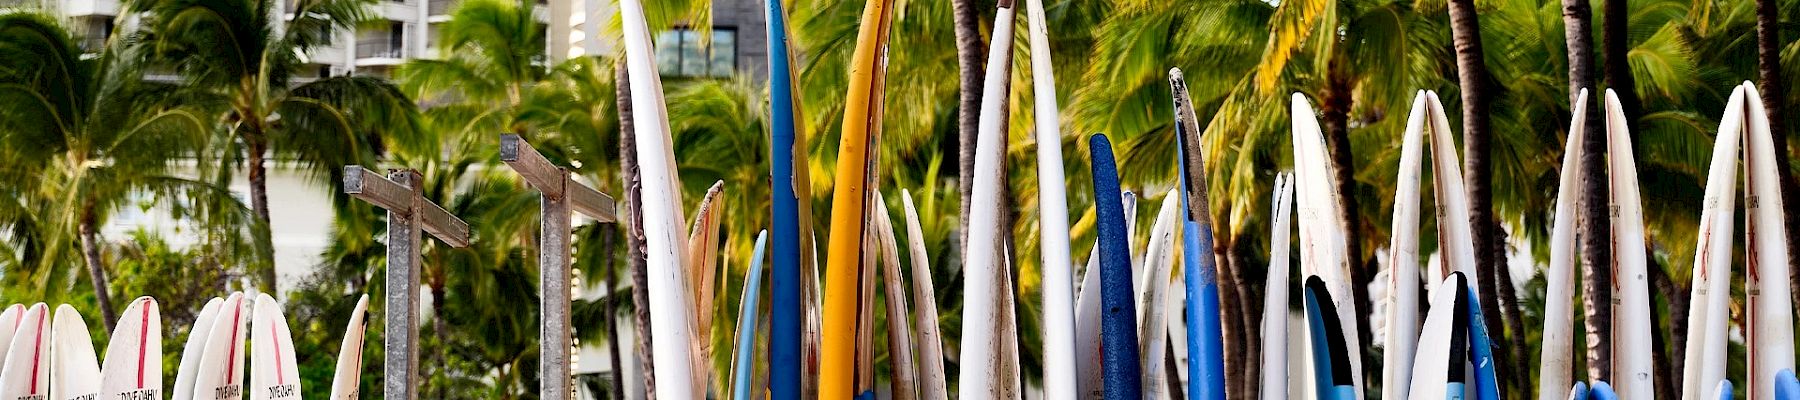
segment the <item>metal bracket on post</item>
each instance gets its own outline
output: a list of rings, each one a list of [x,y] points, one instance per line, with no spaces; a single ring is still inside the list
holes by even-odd
[[[572,233],[571,211],[583,214],[602,222],[616,222],[616,207],[612,198],[573,179],[569,171],[553,164],[517,134],[501,135],[501,160],[522,176],[529,185],[541,193],[540,270],[541,321],[540,338],[540,397],[547,400],[572,398],[573,394],[571,357],[572,339],[570,312],[572,302],[570,237]]]
[[[388,222],[385,322],[384,394],[387,399],[413,400],[417,398],[419,293],[421,260],[420,251],[422,233],[426,233],[453,247],[469,246],[469,225],[438,205],[424,198],[418,187],[423,178],[417,171],[408,169],[394,170],[385,178],[360,166],[353,165],[344,167],[343,192],[387,210]]]

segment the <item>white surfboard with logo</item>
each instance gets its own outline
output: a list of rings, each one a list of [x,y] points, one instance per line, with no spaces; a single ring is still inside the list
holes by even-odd
[[[161,400],[163,387],[162,348],[162,327],[158,305],[155,299],[148,297],[137,298],[120,314],[107,347],[100,372],[100,395],[102,400],[120,399],[127,400]]]
[[[49,363],[51,356],[50,348],[52,328],[48,306],[42,303],[37,303],[30,307],[22,316],[20,325],[8,346],[4,367],[0,369],[0,399],[47,399],[49,394],[50,372]]]
[[[260,294],[255,303],[254,319],[251,326],[255,344],[250,355],[251,375],[250,400],[300,400],[302,386],[299,378],[297,361],[290,330],[280,305],[268,294]]]
[[[206,333],[205,344],[201,351],[202,356],[194,372],[193,399],[236,400],[243,396],[245,350],[244,342],[246,329],[251,319],[251,313],[242,293],[234,293],[221,303],[213,322]],[[183,400],[178,397],[173,400]]]

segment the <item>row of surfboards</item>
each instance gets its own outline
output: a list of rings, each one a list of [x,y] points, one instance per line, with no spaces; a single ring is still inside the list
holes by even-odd
[[[914,315],[916,328],[890,318],[889,332],[896,398],[947,398],[935,303],[922,245],[912,242],[912,309],[907,306],[886,206],[879,198],[879,151],[888,35],[894,0],[865,2],[844,101],[824,274],[820,274],[811,219],[807,149],[784,7],[780,0],[768,0],[771,112],[771,225],[757,248],[770,254],[771,320],[767,390],[775,398],[871,396],[874,277],[884,262],[889,315]],[[1217,276],[1212,257],[1182,257],[1184,301],[1170,301],[1176,225],[1183,255],[1213,253],[1201,130],[1179,70],[1171,70],[1180,187],[1166,196],[1143,258],[1132,250],[1132,196],[1121,191],[1108,137],[1090,137],[1094,190],[1096,201],[1097,240],[1076,297],[1061,146],[1037,146],[1043,272],[1044,394],[1053,399],[1080,397],[1139,398],[1165,391],[1166,311],[1186,311],[1185,342],[1188,395],[1209,400],[1224,398]],[[1469,205],[1448,119],[1435,93],[1422,91],[1415,98],[1404,137],[1390,258],[1389,304],[1418,304],[1420,280],[1431,290],[1431,308],[1423,319],[1408,306],[1387,313],[1382,398],[1496,398],[1491,349],[1468,278],[1475,275]],[[1782,211],[1767,117],[1747,83],[1735,89],[1721,126],[1708,186],[1687,355],[1690,360],[1682,398],[1697,399],[1709,383],[1723,382],[1729,271],[1729,250],[1739,135],[1747,140],[1742,153],[1749,231],[1750,399],[1776,399],[1775,375],[1793,368],[1792,311],[1784,278],[1787,272],[1788,238],[1777,228]],[[659,397],[698,398],[709,392],[715,265],[718,184],[688,226],[664,100],[641,1],[621,0],[621,17],[642,186],[654,372]],[[1362,399],[1361,342],[1353,323],[1364,315],[1353,302],[1345,237],[1319,123],[1306,97],[1293,96],[1293,174],[1279,179],[1266,310],[1286,310],[1290,205],[1297,209],[1310,357],[1303,357],[1321,398]],[[1021,397],[1011,261],[1000,243],[1008,87],[1015,13],[1013,0],[999,0],[991,37],[976,136],[963,270],[959,395],[970,399]],[[1614,95],[1607,93],[1604,120],[1610,205],[1612,230],[1615,375],[1611,383],[1570,398],[1654,397],[1642,206],[1628,131]],[[1573,280],[1577,202],[1579,179],[1584,123],[1579,118],[1571,126],[1553,228],[1540,397],[1548,400],[1572,393]],[[1038,143],[1061,143],[1059,112],[1041,0],[1026,0]],[[1418,235],[1421,164],[1430,142],[1439,221],[1440,261],[1421,277]],[[741,399],[761,390],[754,375],[755,311],[740,323],[733,393]],[[1285,399],[1290,372],[1284,346],[1266,347],[1260,393]],[[1264,341],[1286,343],[1286,318],[1262,318]],[[762,266],[754,265],[741,308],[754,311]],[[902,196],[911,232],[919,231],[911,196]],[[1572,115],[1586,115],[1585,90]]]
[[[98,361],[86,323],[75,309],[65,304],[57,307],[53,316],[47,304],[10,305],[0,316],[0,360],[0,399],[94,400],[103,399],[156,400],[165,398],[161,315],[156,300],[143,296],[132,301],[120,316],[106,349],[104,364]],[[197,316],[184,347],[170,400],[226,400],[243,398],[246,356],[249,363],[249,399],[300,399],[302,389],[290,331],[280,305],[265,293],[252,299],[241,293],[234,293],[225,298],[212,298]],[[367,300],[364,295],[353,312],[338,358],[330,400],[358,399],[363,331]]]

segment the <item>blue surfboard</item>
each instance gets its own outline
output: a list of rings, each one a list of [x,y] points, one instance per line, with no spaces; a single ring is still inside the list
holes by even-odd
[[[1784,369],[1777,374],[1774,384],[1775,386],[1775,396],[1776,400],[1800,400],[1800,380],[1797,380],[1795,373],[1791,370]]]
[[[1607,382],[1603,381],[1596,381],[1593,385],[1589,393],[1592,400],[1618,400],[1617,394]]]
[[[1734,400],[1733,385],[1728,379],[1726,380],[1722,380],[1716,385],[1715,394],[1718,400]],[[1778,394],[1777,399],[1781,398]]]
[[[1588,400],[1589,395],[1587,386],[1582,382],[1575,382],[1569,393],[1567,400]]]
[[[770,394],[774,399],[797,399],[802,397],[801,380],[802,376],[803,322],[806,308],[802,302],[802,285],[811,282],[802,282],[801,263],[802,242],[795,168],[802,160],[795,160],[801,149],[796,148],[798,114],[795,105],[785,11],[781,0],[766,0],[765,7],[768,35],[767,45],[769,68],[771,140],[770,152],[771,168],[771,228],[774,239],[771,247],[772,257],[771,290],[772,294],[770,352],[771,371]]]
[[[1339,320],[1331,294],[1323,280],[1316,276],[1309,276],[1305,283],[1305,303],[1310,334],[1315,383],[1319,400],[1357,400],[1354,384],[1354,377],[1349,362],[1350,351],[1343,335],[1343,325]]]
[[[754,357],[758,316],[759,293],[761,282],[767,237],[767,230],[759,233],[755,242],[750,268],[746,273],[747,282],[742,297],[739,315],[735,371],[734,378],[734,400],[750,400],[753,392],[750,378],[756,364]]]
[[[1485,326],[1485,321],[1478,299],[1473,290],[1465,286],[1462,291],[1467,299],[1467,307],[1469,334],[1468,340],[1469,346],[1468,357],[1474,368],[1475,390],[1477,400],[1500,400],[1497,385],[1497,378],[1491,338]],[[1466,275],[1464,281],[1468,281]]]
[[[1097,245],[1100,256],[1100,262],[1103,393],[1106,400],[1141,400],[1140,349],[1137,342],[1135,291],[1133,287],[1131,257],[1128,246],[1126,223],[1122,204],[1109,201],[1100,201],[1095,205],[1098,236]],[[1104,134],[1095,134],[1090,139],[1091,163],[1095,198],[1105,199],[1118,198],[1121,194],[1118,172],[1110,142]]]
[[[1213,241],[1204,164],[1196,153],[1200,146],[1196,142],[1200,133],[1187,89],[1179,70],[1172,70],[1170,81],[1174,106],[1179,171],[1184,213],[1182,237],[1188,334],[1187,340],[1190,351],[1186,366],[1189,373],[1188,392],[1195,400],[1224,400],[1224,368],[1222,354],[1222,334],[1216,265],[1213,256]]]

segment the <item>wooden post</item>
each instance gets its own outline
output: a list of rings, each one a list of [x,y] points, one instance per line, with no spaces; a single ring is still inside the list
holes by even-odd
[[[344,192],[387,210],[389,223],[387,249],[385,324],[384,394],[387,399],[412,400],[418,397],[418,317],[422,233],[426,233],[453,247],[466,247],[469,243],[469,226],[436,204],[425,199],[417,188],[423,179],[415,169],[392,170],[388,178],[372,173],[360,166],[345,166]]]
[[[525,178],[528,184],[541,193],[540,268],[541,327],[540,332],[540,398],[547,400],[571,399],[573,395],[571,358],[572,336],[570,313],[572,297],[570,236],[572,232],[571,211],[581,213],[602,222],[616,222],[615,204],[612,198],[573,179],[567,170],[553,164],[517,135],[501,134],[501,160]]]

